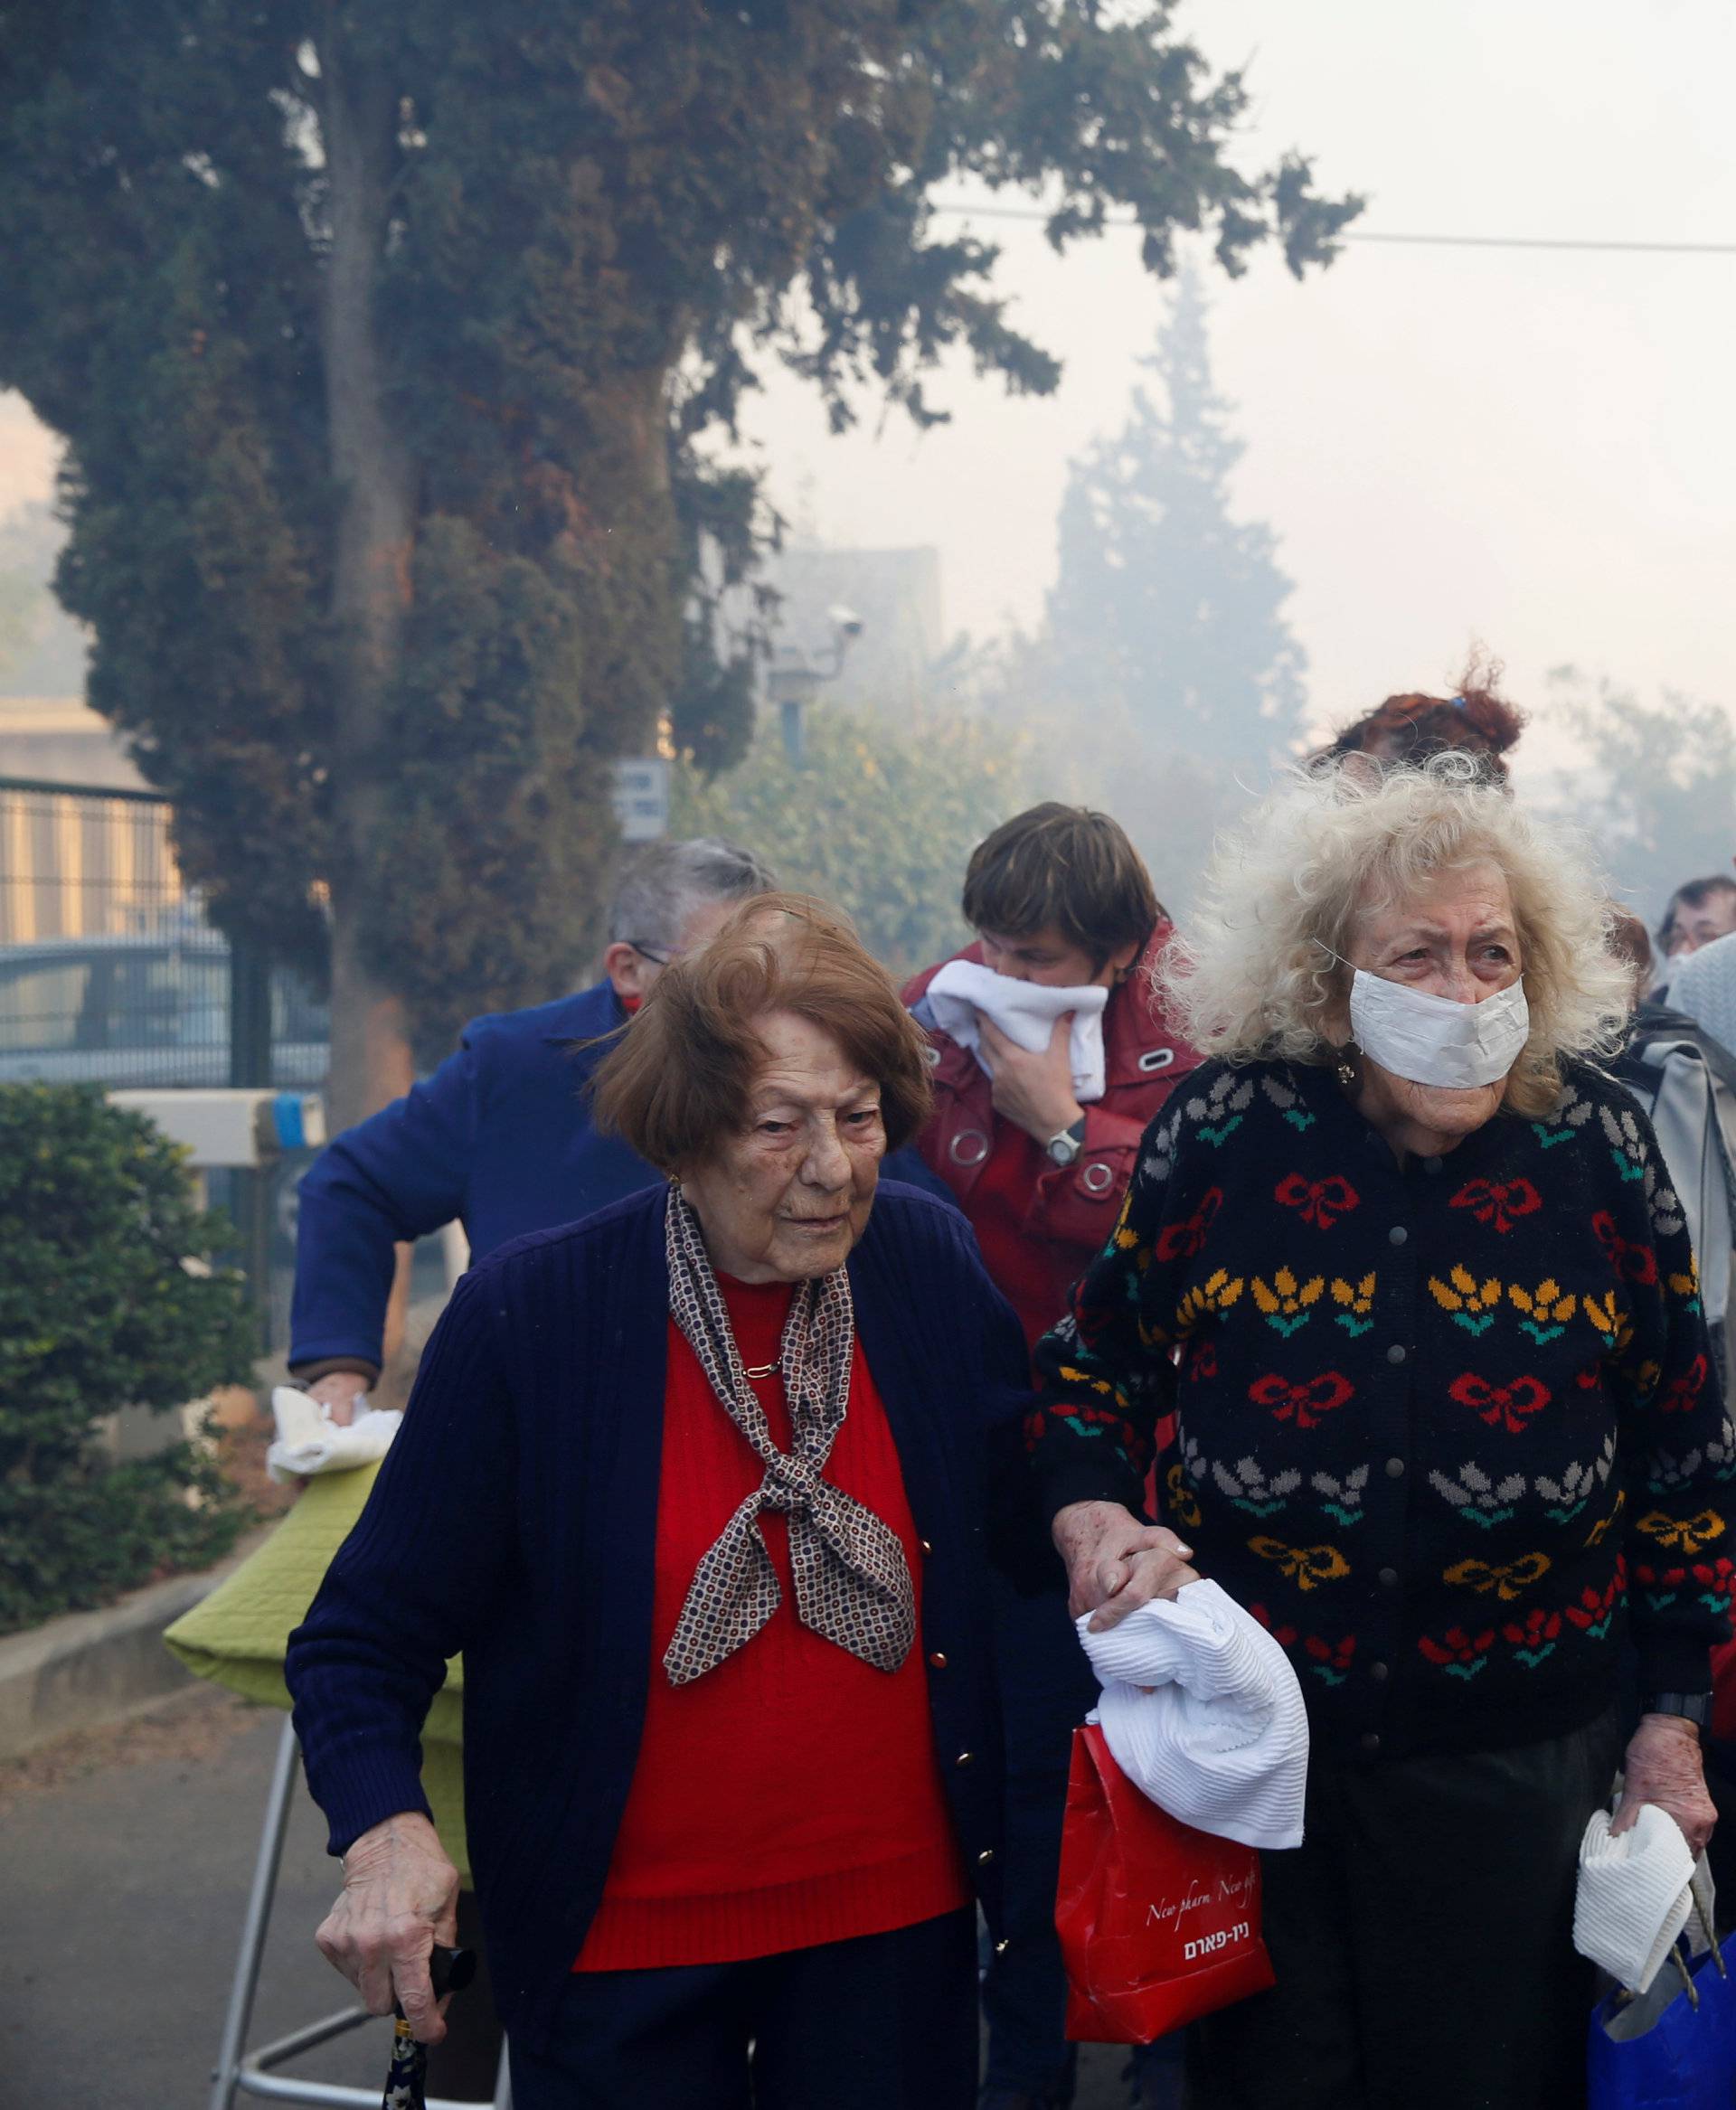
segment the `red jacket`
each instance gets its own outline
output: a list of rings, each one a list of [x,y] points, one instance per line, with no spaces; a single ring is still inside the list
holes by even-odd
[[[1062,1314],[1068,1287],[1109,1238],[1132,1174],[1143,1132],[1178,1081],[1199,1065],[1200,1057],[1170,1029],[1150,989],[1146,968],[1173,936],[1173,925],[1161,920],[1129,977],[1110,994],[1104,1015],[1106,1088],[1103,1098],[1085,1107],[1085,1136],[1080,1157],[1068,1168],[1042,1161],[1030,1182],[1023,1229],[1052,1257],[1056,1302],[1045,1314],[1028,1314],[1015,1295],[1028,1333],[1043,1330]],[[969,1052],[930,1026],[936,1109],[916,1142],[924,1162],[947,1185],[967,1218],[973,1218],[972,1194],[993,1150],[1010,1126],[993,1108],[991,1080]],[[939,966],[916,977],[903,992],[907,1006],[919,1003]],[[980,964],[981,947],[974,944],[957,956]]]

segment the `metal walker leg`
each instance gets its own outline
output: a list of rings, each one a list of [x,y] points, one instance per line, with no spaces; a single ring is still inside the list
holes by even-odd
[[[251,2052],[243,2049],[256,1997],[298,1766],[299,1747],[290,1720],[286,1719],[275,1759],[264,1821],[209,2101],[209,2110],[233,2110],[238,2092],[259,2098],[343,2110],[378,2110],[382,2091],[284,2077],[271,2070],[300,2054],[375,2019],[359,2003],[344,2008]],[[503,2048],[495,2092],[489,2105],[429,2097],[427,2110],[511,2110],[507,2051]]]

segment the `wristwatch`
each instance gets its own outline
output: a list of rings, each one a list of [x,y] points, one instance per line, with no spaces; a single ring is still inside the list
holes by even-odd
[[[1063,1168],[1072,1165],[1080,1155],[1085,1137],[1085,1119],[1082,1115],[1072,1126],[1051,1137],[1044,1147],[1047,1154],[1054,1164]]]
[[[1710,1692],[1689,1693],[1663,1691],[1643,1696],[1641,1705],[1641,1714],[1661,1714],[1677,1716],[1691,1722],[1703,1733],[1710,1727],[1714,1696]]]

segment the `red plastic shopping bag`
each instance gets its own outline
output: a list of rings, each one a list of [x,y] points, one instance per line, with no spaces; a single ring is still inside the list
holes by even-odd
[[[1271,1985],[1275,1979],[1260,1931],[1260,1873],[1258,1850],[1188,1827],[1149,1801],[1123,1775],[1096,1724],[1074,1731],[1055,1918],[1070,1985],[1066,2035],[1073,2041],[1145,2043]]]

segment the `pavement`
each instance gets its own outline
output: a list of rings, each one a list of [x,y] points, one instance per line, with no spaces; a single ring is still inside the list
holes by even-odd
[[[204,2110],[275,1752],[284,1717],[197,1684],[124,1723],[76,1736],[0,1767],[0,2110]],[[335,1867],[325,1852],[322,1820],[303,1790],[297,1794],[250,2044],[256,2046],[346,2004],[347,1990],[314,1948],[310,1936],[335,1893]],[[307,2077],[378,2089],[386,2069],[388,2025],[375,2021],[302,2058],[291,2070]],[[1092,2046],[1084,2052],[1076,2110],[1123,2110],[1122,2051]]]

